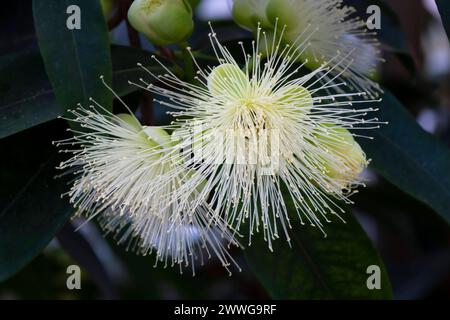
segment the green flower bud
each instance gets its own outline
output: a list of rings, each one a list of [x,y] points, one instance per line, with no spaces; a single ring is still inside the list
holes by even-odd
[[[208,89],[212,95],[221,95],[238,94],[244,90],[249,84],[248,78],[244,72],[237,66],[233,64],[226,63],[220,65],[213,69],[208,78]]]
[[[153,44],[162,46],[175,43],[179,43],[186,40],[192,33],[194,25],[192,15],[192,10],[189,4],[186,0],[135,0],[129,9],[128,14],[128,19],[131,25],[138,31],[143,33]]]
[[[296,41],[299,35],[302,31],[298,29],[298,16],[295,10],[293,10],[293,3],[288,0],[269,0],[267,6],[266,15],[269,21],[274,24],[276,20],[279,29],[286,27],[283,34],[283,39],[285,43],[292,44]],[[325,61],[324,57],[319,57],[317,51],[315,55],[311,48],[305,48],[300,58],[309,69],[313,70],[321,66]]]
[[[318,144],[326,148],[327,151],[330,155],[330,157],[318,159],[324,172],[334,181],[335,185],[341,189],[347,188],[351,182],[355,181],[358,176],[364,169],[368,163],[366,156],[360,146],[355,140],[352,134],[345,128],[336,127],[336,125],[328,124],[323,124],[316,129],[315,135],[319,142]]]
[[[259,22],[262,28],[270,28],[273,26],[269,21],[266,16],[266,6],[269,0],[234,0],[233,4],[232,13],[233,19],[241,26],[250,30],[256,30]]]
[[[148,126],[144,127],[143,132],[147,135],[149,139],[155,142],[162,148],[167,148],[171,146],[172,145],[171,140],[171,136],[163,129],[159,127],[151,126]]]
[[[274,25],[278,18],[278,28],[283,28],[286,24],[286,30],[288,31],[296,27],[298,18],[295,9],[293,9],[293,5],[287,0],[268,0],[266,6],[266,16],[268,20]]]

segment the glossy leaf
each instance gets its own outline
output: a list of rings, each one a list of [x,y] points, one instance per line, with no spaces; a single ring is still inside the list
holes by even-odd
[[[407,38],[404,30],[397,15],[386,0],[346,0],[345,4],[355,7],[358,16],[366,22],[370,15],[366,12],[370,5],[377,5],[380,9],[381,29],[377,30],[369,30],[372,32],[376,32],[378,40],[381,44],[381,49],[384,51],[391,52],[396,55],[406,68],[412,72],[415,70],[415,63],[410,54],[410,50],[408,47]]]
[[[0,281],[4,280],[19,270],[30,261],[45,247],[73,211],[67,200],[59,197],[67,187],[63,179],[54,179],[55,173],[55,167],[59,162],[59,157],[50,141],[56,130],[53,125],[46,124],[42,127],[1,140],[0,146],[1,150],[8,150],[7,154],[1,157],[1,163],[0,180],[2,181],[0,197]]]
[[[57,101],[64,113],[73,108],[79,103],[89,105],[89,97],[94,97],[104,108],[112,110],[112,95],[98,78],[103,75],[107,83],[111,83],[112,77],[112,68],[108,32],[101,8],[100,1],[86,0],[33,0],[33,11],[35,27],[40,50],[44,61],[46,71],[54,90]],[[75,13],[67,9],[74,5],[79,7],[80,13],[80,29],[72,29],[68,27],[67,23]]]
[[[377,116],[382,120],[390,123],[376,130],[372,130],[370,134],[375,140],[359,139],[368,157],[372,159],[371,166],[375,169],[385,178],[400,189],[423,202],[432,208],[450,223],[450,165],[450,151],[444,144],[421,128],[415,120],[391,93],[386,92],[380,106],[380,110]]]
[[[290,231],[291,242],[292,248],[281,238],[274,242],[273,254],[267,250],[267,244],[260,234],[255,238],[251,247],[245,249],[246,256],[248,263],[270,295],[276,299],[391,299],[391,289],[388,277],[382,262],[362,228],[351,214],[347,213],[344,217],[346,224],[336,218],[331,224],[326,225],[327,238],[317,228],[309,226],[300,226],[299,221]],[[380,266],[381,290],[369,290],[367,286],[367,280],[369,276],[366,269],[372,265]],[[293,212],[292,203],[288,207]]]
[[[450,2],[447,0],[436,0],[436,3],[445,29],[448,37],[450,40]]]
[[[377,34],[380,42],[383,44],[384,48],[393,51],[403,53],[408,52],[406,36],[401,26],[398,18],[396,14],[385,0],[346,0],[344,4],[352,6],[357,10],[358,16],[365,21],[366,21],[369,16],[367,12],[368,6],[375,5],[380,8],[381,28],[380,30],[372,30],[378,33]]]

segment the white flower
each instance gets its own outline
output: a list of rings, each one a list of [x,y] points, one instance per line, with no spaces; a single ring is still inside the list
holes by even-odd
[[[128,241],[128,247],[143,255],[156,251],[156,262],[173,265],[178,264],[180,268],[191,265],[194,274],[196,259],[203,263],[203,254],[216,255],[227,269],[230,264],[228,260],[234,261],[224,246],[235,242],[225,222],[219,217],[204,203],[196,206],[195,210],[186,211],[186,206],[172,197],[174,193],[194,171],[183,165],[172,151],[173,145],[171,137],[162,127],[143,127],[134,116],[129,114],[113,115],[91,100],[96,105],[91,108],[80,107],[71,111],[74,117],[73,121],[82,126],[86,132],[76,132],[74,138],[58,142],[57,146],[70,146],[69,150],[60,150],[74,155],[58,167],[76,176],[68,195],[79,215],[86,215],[89,219],[98,218],[105,231],[114,233],[119,243]],[[201,190],[201,186],[190,190],[190,196],[195,197]],[[175,175],[169,174],[176,171]]]
[[[340,75],[348,82],[349,87],[357,91],[364,91],[368,93],[367,97],[377,97],[381,91],[380,87],[372,78],[376,77],[377,67],[381,61],[379,43],[376,37],[376,33],[368,30],[365,21],[356,16],[356,10],[352,7],[344,6],[342,0],[269,0],[262,2],[266,10],[264,14],[260,13],[262,9],[258,9],[256,17],[251,18],[255,21],[258,17],[267,33],[272,29],[267,26],[269,20],[272,24],[272,28],[287,27],[282,40],[291,44],[302,42],[307,41],[310,45],[299,58],[303,61],[307,61],[307,66],[312,70],[333,59],[339,52],[351,66]],[[342,66],[338,66],[333,74],[340,73],[343,69],[345,62]],[[247,0],[235,0],[236,7]],[[238,22],[243,19],[238,15],[234,15]]]
[[[224,217],[231,228],[238,230],[244,223],[249,230],[249,244],[253,233],[262,229],[270,249],[272,240],[279,237],[280,230],[289,239],[287,230],[291,225],[285,202],[293,202],[301,224],[308,223],[321,229],[329,214],[339,215],[342,211],[339,205],[340,201],[351,203],[348,197],[361,182],[357,177],[367,164],[365,155],[348,130],[379,128],[379,121],[375,118],[364,119],[368,113],[377,110],[371,107],[363,108],[364,103],[376,102],[367,99],[365,92],[329,94],[329,89],[346,88],[339,76],[350,68],[350,63],[345,55],[337,55],[331,59],[330,65],[324,63],[314,71],[301,76],[305,69],[295,63],[310,47],[306,41],[292,45],[280,46],[282,33],[269,39],[258,29],[256,41],[252,43],[251,54],[247,54],[241,42],[245,64],[242,70],[227,48],[220,44],[213,30],[209,36],[219,63],[215,68],[198,69],[197,84],[185,83],[169,71],[164,75],[154,75],[149,69],[142,67],[160,84],[154,84],[141,79],[137,86],[168,98],[159,102],[170,107],[176,119],[174,138],[178,143],[174,148],[186,166],[195,170],[173,196],[181,203],[187,203],[191,210],[206,202],[215,210],[216,214]],[[262,55],[259,48],[262,44],[271,50]],[[178,167],[166,176],[177,175]],[[201,190],[192,196],[192,189]]]

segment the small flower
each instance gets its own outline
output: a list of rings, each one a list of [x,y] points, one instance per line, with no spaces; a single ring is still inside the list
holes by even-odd
[[[95,108],[79,108],[70,112],[74,115],[73,121],[79,124],[87,132],[76,132],[74,138],[57,142],[58,146],[70,146],[70,150],[61,150],[73,154],[72,158],[62,163],[58,168],[75,175],[75,181],[67,194],[76,209],[78,215],[84,215],[89,219],[98,218],[105,231],[114,233],[119,243],[128,242],[128,247],[143,255],[156,251],[156,262],[174,265],[178,264],[180,268],[191,265],[194,273],[195,261],[199,259],[202,264],[204,250],[217,256],[228,270],[230,255],[224,247],[224,242],[235,243],[225,222],[203,203],[196,206],[195,210],[186,211],[186,206],[173,197],[176,189],[180,187],[194,171],[186,167],[172,151],[174,141],[164,128],[142,126],[132,114],[112,115],[95,102]],[[201,186],[190,190],[189,197],[195,197],[201,190]],[[106,114],[102,114],[97,111],[103,110]],[[176,171],[175,175],[169,174]]]
[[[252,45],[251,54],[247,54],[242,42],[244,65],[242,69],[226,47],[222,46],[213,31],[208,35],[220,65],[197,70],[196,85],[179,80],[169,69],[165,75],[154,75],[151,70],[143,67],[160,85],[149,83],[142,79],[134,85],[167,98],[162,104],[170,107],[175,118],[177,149],[187,167],[196,169],[187,181],[175,191],[174,197],[185,203],[192,209],[205,202],[227,221],[230,227],[238,231],[244,223],[249,230],[249,244],[253,233],[262,230],[270,248],[272,240],[278,238],[281,231],[290,241],[287,230],[291,225],[286,202],[293,202],[300,222],[323,228],[323,221],[329,222],[328,214],[340,215],[339,201],[350,203],[349,197],[357,186],[361,185],[358,175],[367,165],[366,157],[348,129],[356,130],[378,128],[380,123],[377,118],[365,119],[367,114],[377,110],[363,105],[377,100],[368,100],[365,92],[338,93],[330,94],[329,89],[345,88],[345,83],[337,76],[331,76],[337,67],[348,70],[351,61],[338,54],[332,58],[329,65],[324,63],[315,70],[305,74],[304,65],[297,65],[298,58],[310,47],[306,42],[282,46],[281,41],[284,30],[269,39],[259,27]],[[260,51],[262,41],[271,50],[262,55]],[[190,190],[198,188],[202,189],[191,198]]]
[[[379,86],[373,79],[378,65],[381,60],[380,56],[379,43],[374,32],[369,32],[364,21],[355,15],[355,8],[342,5],[342,0],[269,0],[264,2],[266,10],[265,15],[261,14],[256,15],[265,22],[260,25],[268,32],[280,26],[285,26],[286,30],[283,35],[283,41],[290,44],[307,42],[311,45],[298,57],[311,69],[315,69],[325,62],[329,62],[339,52],[349,63],[348,69],[344,70],[345,63],[335,68],[331,75],[339,74],[347,81],[349,86],[357,91],[364,91],[368,93],[367,97],[377,97],[381,91]],[[239,15],[234,15],[235,20],[239,23]],[[253,12],[258,13],[263,10],[260,8]],[[272,27],[267,27],[269,20]],[[239,1],[235,1],[235,5],[239,5]],[[256,30],[256,24],[254,24],[253,30]]]
[[[189,4],[186,0],[135,0],[130,7],[128,13],[128,19],[130,23],[137,31],[142,32],[153,44],[162,46],[170,44],[183,42],[192,34],[194,25],[192,14],[192,10]]]

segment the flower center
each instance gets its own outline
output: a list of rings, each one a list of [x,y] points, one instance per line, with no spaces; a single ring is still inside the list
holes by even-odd
[[[244,129],[263,129],[267,128],[267,121],[269,117],[269,113],[274,110],[274,104],[269,102],[262,99],[247,98],[243,98],[238,100],[235,104],[235,110],[234,108],[236,123],[236,127]]]

